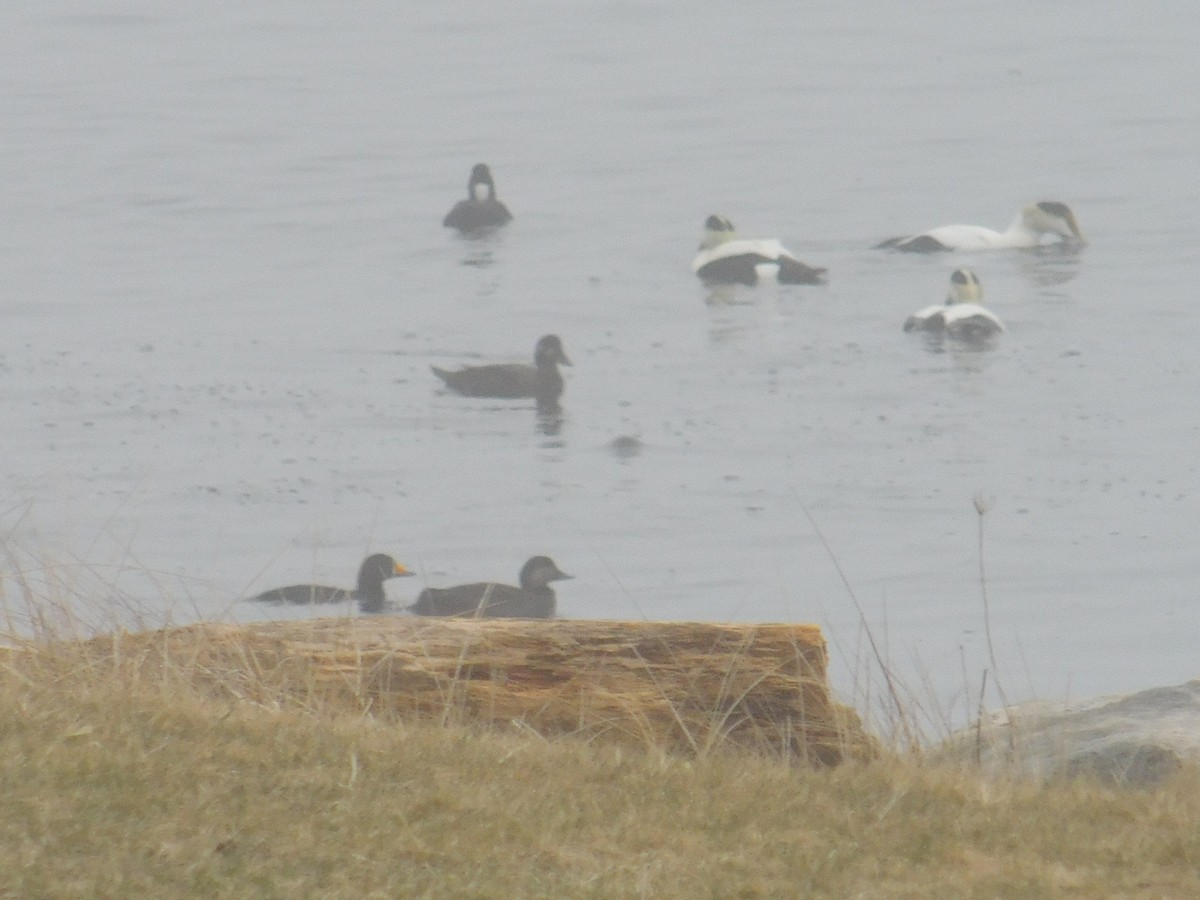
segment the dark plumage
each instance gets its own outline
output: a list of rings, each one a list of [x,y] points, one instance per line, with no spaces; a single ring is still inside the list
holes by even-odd
[[[359,569],[356,588],[352,590],[323,585],[309,584],[297,584],[265,591],[249,599],[261,602],[302,604],[320,604],[337,603],[356,600],[362,612],[379,612],[384,608],[386,599],[382,582],[393,577],[410,576],[414,574],[385,554],[375,554],[364,559]]]
[[[468,198],[457,203],[446,216],[443,222],[443,226],[455,228],[463,232],[476,232],[501,226],[505,224],[513,218],[506,206],[496,198],[496,188],[489,168],[486,164],[480,163],[473,167],[468,184]]]
[[[874,249],[896,249],[908,252],[923,253],[935,253],[954,249],[942,243],[933,236],[925,234],[910,237],[904,236],[889,239],[874,245]]]
[[[545,556],[535,556],[527,561],[520,572],[519,587],[494,583],[473,583],[440,589],[428,588],[422,591],[416,603],[407,608],[417,615],[432,616],[538,618],[552,618],[556,614],[556,596],[549,586],[549,582],[573,578],[558,569],[553,560]]]
[[[469,367],[452,372],[432,366],[432,371],[454,391],[465,396],[495,398],[534,398],[541,405],[553,405],[562,393],[564,384],[557,365],[572,365],[564,352],[559,336],[550,334],[540,338],[535,346],[534,366],[523,364],[503,364]]]

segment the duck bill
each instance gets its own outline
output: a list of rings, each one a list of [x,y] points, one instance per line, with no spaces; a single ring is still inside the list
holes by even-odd
[[[414,573],[401,564],[399,563],[394,563],[393,576],[412,576]]]
[[[1087,241],[1083,236],[1076,220],[1073,214],[1068,217],[1067,222],[1069,227],[1074,236],[1076,242],[1081,245],[1086,245]]]

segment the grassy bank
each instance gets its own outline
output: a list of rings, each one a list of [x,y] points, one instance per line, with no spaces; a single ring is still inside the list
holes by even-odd
[[[756,897],[811,896],[844,897],[1173,897],[1200,896],[1200,772],[1189,767],[1155,793],[1121,791],[1083,781],[1044,787],[924,766],[917,759],[896,757],[825,771],[806,770],[743,754],[715,753],[697,760],[453,726],[393,724],[330,708],[277,708],[213,698],[191,688],[187,672],[158,674],[153,680],[94,665],[65,645],[35,653],[0,656],[0,781],[6,814],[0,821],[0,896]]]

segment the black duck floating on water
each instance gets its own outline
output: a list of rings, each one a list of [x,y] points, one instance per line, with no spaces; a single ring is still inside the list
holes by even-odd
[[[502,364],[468,367],[451,372],[432,365],[431,370],[453,391],[464,396],[503,399],[531,398],[536,400],[540,408],[554,409],[565,385],[557,365],[571,365],[558,335],[549,334],[539,339],[535,348],[534,365],[518,364]]]
[[[561,571],[550,557],[536,556],[528,560],[521,569],[518,587],[490,582],[466,584],[445,588],[426,588],[408,609],[415,614],[425,616],[439,616],[515,618],[553,618],[556,611],[556,597],[549,585],[553,581],[569,579],[573,577]]]
[[[512,216],[505,204],[497,199],[494,181],[489,168],[486,164],[480,163],[473,166],[468,183],[468,198],[457,203],[446,216],[443,222],[444,227],[454,228],[464,233],[475,233],[497,228],[512,220]]]
[[[374,554],[364,559],[359,569],[356,586],[353,590],[317,584],[296,584],[265,591],[249,599],[256,602],[300,604],[327,604],[358,601],[360,611],[367,613],[381,612],[385,608],[386,598],[382,583],[389,578],[411,576],[412,572],[386,554]]]

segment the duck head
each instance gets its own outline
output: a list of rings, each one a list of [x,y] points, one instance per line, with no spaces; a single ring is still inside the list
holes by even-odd
[[[538,368],[559,364],[569,366],[573,365],[563,350],[561,339],[557,335],[549,334],[539,339],[535,347],[535,363]]]
[[[1039,234],[1055,234],[1067,240],[1080,244],[1086,243],[1082,235],[1073,212],[1066,204],[1056,201],[1043,201],[1027,206],[1022,213],[1022,222],[1027,229]]]
[[[960,303],[973,303],[982,305],[983,291],[978,278],[973,271],[968,268],[963,267],[955,270],[951,275],[949,291],[946,298],[946,305],[952,305]]]
[[[486,164],[480,163],[474,166],[469,177],[468,188],[469,196],[478,203],[495,197],[495,185],[489,168]]]
[[[705,229],[699,249],[703,250],[710,249],[726,242],[736,239],[737,235],[733,225],[727,218],[715,214],[709,216],[705,222]]]
[[[536,556],[529,559],[524,565],[520,573],[519,580],[521,587],[527,590],[541,590],[546,588],[550,582],[560,580],[568,580],[574,577],[563,572],[559,569],[552,559],[546,556]]]
[[[388,555],[380,553],[369,556],[362,562],[358,575],[358,586],[360,591],[372,584],[380,584],[384,581],[393,577],[401,577],[414,575],[411,571]]]

